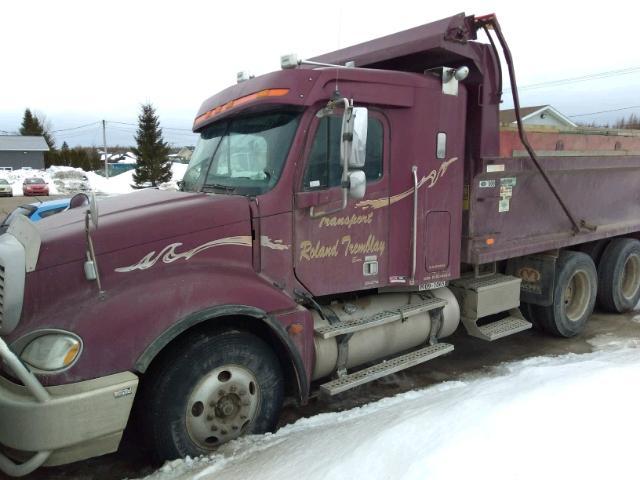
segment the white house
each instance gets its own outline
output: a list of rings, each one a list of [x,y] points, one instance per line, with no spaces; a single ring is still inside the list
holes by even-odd
[[[543,106],[523,107],[520,110],[522,121],[525,126],[529,125],[571,128],[575,128],[578,126],[567,117],[550,105],[541,105]],[[500,110],[500,123],[504,126],[516,126],[515,109]]]

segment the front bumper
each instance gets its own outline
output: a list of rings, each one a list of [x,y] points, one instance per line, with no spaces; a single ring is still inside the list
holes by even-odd
[[[0,376],[0,451],[0,471],[11,476],[20,476],[28,474],[42,465],[57,465],[76,461],[112,452],[117,449],[130,413],[138,383],[138,377],[128,371],[78,383],[44,388],[36,378],[10,350],[0,337],[0,358],[25,386],[18,385]]]

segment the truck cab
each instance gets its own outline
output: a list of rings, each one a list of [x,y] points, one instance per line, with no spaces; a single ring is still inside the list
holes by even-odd
[[[463,194],[462,177],[464,158],[464,120],[466,113],[466,88],[461,84],[455,96],[442,93],[442,79],[435,74],[416,74],[368,69],[327,67],[314,69],[285,70],[244,82],[206,101],[193,125],[202,135],[182,185],[183,191],[206,191],[221,195],[245,195],[252,203],[252,227],[262,242],[256,268],[291,293],[299,287],[315,296],[444,280],[458,274],[460,249],[448,240],[460,236]],[[351,193],[343,206],[341,149],[344,108],[338,104],[327,112],[327,105],[336,97],[349,99],[366,119],[364,163],[360,170],[367,181],[357,199]],[[417,227],[414,240],[414,188],[418,191]],[[421,257],[413,259],[412,250],[414,242]],[[275,241],[281,248],[272,248]]]

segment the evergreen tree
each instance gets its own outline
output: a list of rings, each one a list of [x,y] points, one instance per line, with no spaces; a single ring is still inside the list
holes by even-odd
[[[68,151],[69,149],[69,147],[66,141],[63,141],[63,143],[61,147],[61,150],[64,151]]]
[[[19,130],[20,134],[24,136],[43,136],[47,144],[51,150],[55,150],[55,142],[51,133],[50,133],[43,115],[42,121],[38,116],[33,114],[29,108],[27,108],[24,114],[21,126]]]
[[[154,187],[161,183],[169,181],[172,175],[170,162],[168,160],[169,149],[167,144],[163,139],[159,119],[153,107],[150,103],[141,105],[141,112],[138,118],[138,127],[135,138],[138,147],[132,150],[137,156],[137,165],[133,177],[136,187],[140,187],[146,182],[150,182]]]
[[[28,107],[25,111],[20,129],[19,128],[20,135],[27,136],[34,136],[42,134],[42,128],[36,116],[35,118],[32,113]]]

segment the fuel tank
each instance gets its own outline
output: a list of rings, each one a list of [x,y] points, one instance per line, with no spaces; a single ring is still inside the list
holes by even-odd
[[[397,321],[364,330],[354,333],[349,342],[347,368],[357,367],[377,359],[383,358],[426,343],[431,330],[431,317],[428,311],[410,317],[403,321]],[[353,301],[335,301],[328,308],[342,321],[371,316],[384,311],[393,310],[405,305],[423,301],[416,292],[405,292],[403,293],[385,293],[366,297]],[[336,338],[325,339],[315,336],[315,363],[312,378],[314,380],[330,375],[336,369],[338,350]],[[448,304],[444,307],[442,324],[437,334],[437,338],[443,338],[452,334],[456,329],[460,320],[460,308],[455,296],[447,287],[430,291],[433,296],[446,300]],[[315,326],[320,327],[329,324],[317,312],[313,312]]]

